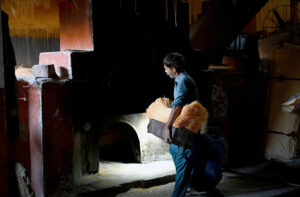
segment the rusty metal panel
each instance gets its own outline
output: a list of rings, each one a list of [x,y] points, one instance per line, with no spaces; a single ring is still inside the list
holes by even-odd
[[[265,98],[266,82],[264,74],[261,72],[240,70],[240,71],[225,70],[219,69],[212,69],[210,75],[212,76],[208,79],[211,89],[209,107],[209,117],[221,122],[222,131],[222,135],[225,139],[227,143],[225,158],[225,164],[233,166],[240,166],[249,164],[249,162],[254,162],[263,159],[263,124],[264,112]]]

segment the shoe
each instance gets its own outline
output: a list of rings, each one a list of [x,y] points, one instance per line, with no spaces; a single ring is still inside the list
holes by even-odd
[[[188,187],[186,193],[189,193],[191,191],[191,187]]]
[[[198,196],[202,195],[206,193],[205,191],[198,191],[193,188],[188,188],[187,192],[185,193],[189,196]]]

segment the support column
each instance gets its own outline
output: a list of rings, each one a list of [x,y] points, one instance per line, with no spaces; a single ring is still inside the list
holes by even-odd
[[[31,165],[31,171],[32,187],[35,192],[35,197],[54,196],[64,196],[63,193],[71,189],[73,185],[73,142],[72,115],[70,97],[71,84],[69,80],[61,80],[57,81],[50,79],[40,79],[37,83],[31,86],[28,90],[28,108],[30,139]]]
[[[8,179],[7,158],[7,136],[5,124],[5,94],[4,73],[4,63],[3,44],[2,23],[2,14],[0,14],[0,186],[1,196],[5,197],[8,196]],[[0,5],[0,11],[1,9],[1,3]]]

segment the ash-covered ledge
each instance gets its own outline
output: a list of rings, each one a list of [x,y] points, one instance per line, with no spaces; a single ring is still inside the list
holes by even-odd
[[[17,81],[22,82],[28,82],[29,84],[33,84],[35,81],[35,76],[33,75],[32,68],[30,67],[16,66],[15,70],[15,74]]]

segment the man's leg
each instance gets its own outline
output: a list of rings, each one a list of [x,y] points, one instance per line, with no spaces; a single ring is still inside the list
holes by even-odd
[[[172,155],[175,165],[176,168],[175,185],[173,193],[173,197],[184,197],[187,189],[190,176],[192,170],[188,163],[186,159],[186,155],[190,155],[190,151],[189,149],[185,149],[176,145],[172,145],[172,148],[170,146],[170,152],[172,151],[174,155],[175,150],[177,149],[176,155],[173,157]],[[173,146],[175,146],[177,147],[173,147]]]
[[[171,144],[170,143],[169,150],[169,151],[172,157],[175,167],[176,167],[176,162],[175,164],[176,158],[176,157],[178,150],[179,147],[177,145]]]

